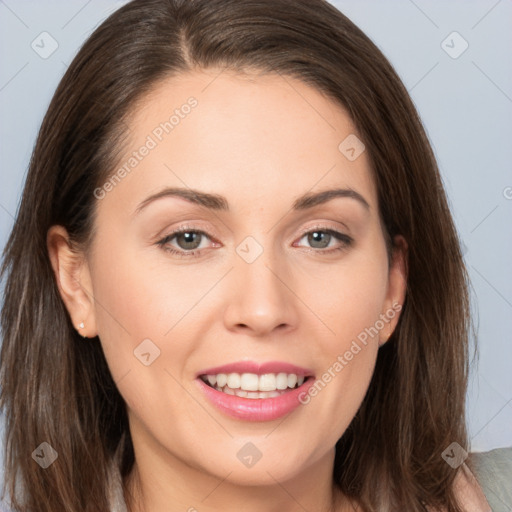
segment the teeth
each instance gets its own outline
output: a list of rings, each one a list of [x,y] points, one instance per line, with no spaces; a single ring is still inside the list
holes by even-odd
[[[276,383],[277,379],[275,375],[273,374],[265,374],[260,376],[259,381],[259,390],[262,391],[274,391],[276,388]]]
[[[239,374],[235,373],[231,373],[230,375],[229,373],[227,380],[227,384],[230,388],[235,389],[237,389],[241,387],[241,379]]]
[[[240,385],[241,389],[248,391],[259,391],[259,379],[258,375],[249,373],[245,373],[240,376]]]
[[[240,374],[236,373],[211,375],[202,376],[203,381],[208,382],[211,386],[230,394],[250,398],[259,398],[262,394],[261,398],[267,398],[273,392],[275,397],[280,395],[279,391],[282,391],[300,386],[304,383],[305,377],[294,374],[287,374],[283,372],[278,374],[270,373],[260,375],[249,373]]]
[[[288,375],[287,382],[288,387],[292,388],[295,387],[296,384],[298,380],[297,375],[293,374],[289,374],[291,375]]]
[[[238,389],[233,390],[226,385],[222,388],[216,386],[217,391],[220,391],[230,395],[235,395],[243,398],[256,399],[262,399],[273,398],[279,396],[286,391],[271,391],[267,392],[257,391],[246,391]]]
[[[222,388],[223,387],[226,385],[227,381],[227,375],[225,374],[218,374],[217,377],[217,385]]]
[[[287,374],[283,373],[279,373],[277,376],[276,381],[276,388],[280,390],[287,389],[288,385],[288,378]]]

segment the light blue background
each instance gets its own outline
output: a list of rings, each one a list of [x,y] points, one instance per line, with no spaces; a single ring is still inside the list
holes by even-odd
[[[480,350],[480,365],[473,367],[468,395],[468,422],[473,452],[512,445],[512,281],[511,276],[512,234],[512,66],[510,50],[512,46],[512,2],[505,0],[453,0],[440,2],[432,0],[334,0],[333,4],[355,22],[379,47],[390,60],[406,85],[421,115],[437,156],[454,217],[465,246],[465,255],[473,285],[473,306]],[[48,104],[63,73],[84,40],[105,17],[126,2],[100,0],[78,1],[28,1],[0,0],[0,127],[1,133],[0,248],[4,246],[13,224],[35,138]],[[31,48],[31,43],[45,30],[58,42],[58,49],[45,60]],[[456,30],[470,46],[457,58],[451,58],[440,44]],[[463,48],[461,39],[451,36],[443,46],[453,53]]]

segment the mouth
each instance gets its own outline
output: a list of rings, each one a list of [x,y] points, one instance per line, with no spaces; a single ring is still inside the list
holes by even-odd
[[[250,399],[262,399],[275,398],[280,396],[303,385],[306,381],[313,378],[312,376],[307,376],[294,373],[289,373],[281,372],[279,373],[267,373],[259,375],[255,373],[233,373],[203,374],[198,377],[206,384],[217,391],[227,394]]]
[[[315,382],[313,371],[283,362],[258,363],[245,361],[203,370],[196,375],[196,379],[203,394],[208,401],[222,413],[240,420],[256,422],[276,420],[292,412],[302,404],[301,398]]]

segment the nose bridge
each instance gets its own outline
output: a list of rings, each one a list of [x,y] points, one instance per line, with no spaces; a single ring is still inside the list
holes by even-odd
[[[248,236],[240,242],[236,248],[235,268],[233,275],[235,282],[235,288],[227,309],[226,318],[229,327],[244,326],[258,333],[271,332],[276,326],[294,324],[295,320],[293,300],[293,295],[286,285],[287,278],[285,270],[287,263],[278,260],[279,255],[269,242],[271,235],[266,237],[260,236],[258,241],[255,236]]]

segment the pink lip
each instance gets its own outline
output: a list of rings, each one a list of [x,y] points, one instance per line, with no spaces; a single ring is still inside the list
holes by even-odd
[[[231,395],[218,391],[204,382],[200,377],[194,381],[197,382],[205,396],[222,412],[234,418],[249,421],[269,421],[278,419],[290,413],[302,404],[301,403],[298,396],[305,396],[310,386],[314,384],[315,378],[308,379],[299,387],[286,392],[278,397],[262,399],[252,399],[239,397],[235,395]],[[214,373],[224,373],[216,370]]]
[[[227,374],[232,373],[252,373],[260,375],[267,373],[281,373],[294,374],[306,377],[315,375],[310,369],[302,368],[286,362],[275,361],[259,363],[252,361],[241,361],[221,366],[206,369],[201,371],[196,374],[196,378],[202,375],[213,375],[221,373]]]

